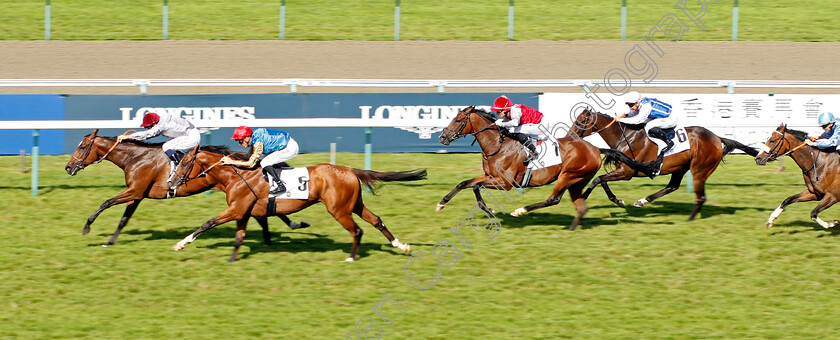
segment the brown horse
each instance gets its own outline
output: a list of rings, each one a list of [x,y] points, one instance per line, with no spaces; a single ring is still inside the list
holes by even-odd
[[[144,198],[159,199],[164,199],[168,197],[169,186],[167,182],[169,175],[169,160],[161,150],[160,144],[149,144],[141,142],[126,140],[116,145],[116,138],[97,136],[98,129],[84,137],[72,155],[65,168],[67,173],[73,176],[79,171],[92,164],[96,164],[106,159],[119,167],[124,171],[127,188],[119,194],[105,201],[88,219],[83,230],[83,235],[89,234],[91,223],[106,209],[115,205],[124,203],[128,204],[115,232],[105,246],[113,245],[120,233]],[[192,182],[176,191],[176,197],[189,196],[212,189],[217,186],[203,179]],[[267,246],[271,244],[267,220],[263,218],[256,218],[263,230],[264,241]],[[284,216],[280,217],[293,229],[308,227],[307,222],[297,223],[293,222]]]
[[[721,162],[723,157],[737,148],[752,156],[757,155],[759,151],[734,140],[719,137],[704,127],[685,127],[687,136],[677,136],[681,138],[687,138],[690,144],[690,150],[665,157],[659,175],[671,174],[670,181],[665,188],[636,202],[633,206],[640,207],[678,189],[685,174],[690,170],[696,196],[696,204],[688,220],[693,220],[702,207],[706,199],[705,190],[705,182]],[[611,148],[617,149],[636,160],[648,162],[655,160],[658,154],[658,146],[647,137],[642,125],[629,125],[619,122],[615,122],[613,117],[585,109],[577,118],[568,134],[583,137],[596,133],[602,137]],[[609,188],[606,182],[618,180],[628,180],[634,177],[647,176],[627,166],[619,166],[608,174],[600,176],[593,181],[583,195],[587,198],[595,186],[600,184],[610,200],[621,207],[625,206],[624,202],[616,198]]]
[[[319,202],[324,203],[328,212],[352,235],[354,241],[347,262],[355,261],[363,232],[352,217],[354,213],[383,233],[391,244],[407,253],[410,252],[410,245],[401,242],[392,235],[380,218],[369,210],[363,203],[360,181],[375,194],[375,185],[380,182],[403,181],[413,181],[425,179],[427,171],[421,170],[394,172],[382,172],[354,169],[342,166],[324,164],[307,167],[310,176],[308,199],[277,199],[273,208],[275,214],[289,214],[297,212]],[[232,166],[213,166],[225,155],[231,154],[227,148],[216,148],[213,152],[209,150],[188,152],[176,170],[172,184],[173,188],[191,183],[196,177],[206,176],[204,180],[219,186],[226,194],[229,207],[220,214],[204,223],[199,229],[189,235],[172,248],[177,251],[181,250],[207,230],[232,220],[238,220],[234,254],[230,260],[234,261],[245,234],[245,227],[249,216],[266,218],[271,215],[268,206],[268,197],[269,185],[263,178],[261,169],[238,169]],[[244,160],[244,155],[238,153],[231,156]]]
[[[556,181],[553,192],[545,201],[514,210],[510,215],[517,216],[541,208],[558,204],[564,192],[568,189],[577,214],[569,229],[575,231],[587,209],[582,192],[586,185],[595,175],[601,166],[600,153],[605,153],[610,163],[616,159],[627,163],[631,168],[644,172],[652,171],[650,164],[641,164],[614,150],[600,149],[579,138],[567,137],[556,140],[556,151],[562,153],[563,163],[534,170],[531,178],[525,186],[519,184],[526,175],[526,167],[523,163],[527,155],[521,143],[510,136],[506,129],[502,129],[494,124],[495,117],[485,111],[470,106],[458,113],[440,135],[439,139],[442,144],[447,145],[459,138],[472,134],[478,142],[482,152],[484,175],[461,182],[439,202],[436,210],[440,211],[456,194],[465,188],[473,188],[479,208],[492,215],[494,212],[487,207],[480,193],[481,188],[504,190],[509,190],[514,187],[539,187]]]
[[[766,143],[766,149],[754,158],[758,165],[763,165],[782,156],[789,155],[801,169],[807,189],[800,193],[790,196],[783,201],[770,216],[766,224],[767,228],[773,227],[775,220],[789,204],[799,202],[821,200],[818,204],[810,213],[810,218],[824,228],[830,228],[837,225],[839,221],[826,222],[819,218],[818,214],[836,203],[840,197],[840,176],[837,171],[840,166],[840,156],[832,147],[830,151],[823,151],[815,147],[803,145],[808,136],[805,132],[789,129],[783,123],[773,133]]]

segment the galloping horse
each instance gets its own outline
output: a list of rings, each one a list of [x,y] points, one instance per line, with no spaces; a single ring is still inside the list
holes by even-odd
[[[837,225],[839,221],[825,222],[819,218],[818,214],[836,203],[840,197],[840,177],[836,171],[840,166],[840,155],[832,149],[828,151],[823,151],[815,147],[805,146],[804,142],[808,137],[805,132],[789,129],[783,123],[773,133],[767,141],[765,150],[755,157],[755,161],[759,166],[783,156],[789,155],[803,172],[803,176],[807,189],[800,193],[790,196],[783,201],[770,216],[766,224],[767,228],[773,227],[775,220],[789,204],[799,202],[821,200],[818,204],[810,213],[810,218],[824,228],[830,228]]]
[[[319,202],[324,203],[328,212],[350,233],[353,239],[350,255],[345,261],[350,262],[356,259],[363,233],[352,217],[354,213],[383,233],[390,243],[408,254],[411,245],[402,243],[392,235],[380,218],[369,210],[362,201],[360,181],[374,193],[377,182],[412,181],[425,179],[427,171],[421,170],[394,172],[381,172],[362,170],[327,164],[321,164],[307,167],[310,177],[308,199],[277,199],[273,208],[275,214],[290,214],[304,209]],[[249,216],[266,218],[271,215],[268,206],[268,198],[269,184],[263,179],[261,169],[238,169],[232,166],[215,166],[225,154],[235,158],[246,159],[242,153],[232,154],[226,147],[219,147],[212,150],[199,151],[195,149],[187,154],[177,168],[172,183],[172,188],[190,184],[197,177],[220,187],[226,194],[229,207],[220,214],[204,223],[199,229],[189,235],[172,248],[177,251],[181,250],[207,230],[232,220],[238,220],[234,252],[230,261],[234,261],[245,234],[245,227]]]
[[[88,219],[83,230],[83,235],[89,234],[91,223],[106,209],[115,205],[124,203],[128,204],[115,232],[105,246],[113,245],[120,233],[144,198],[159,199],[166,199],[168,195],[169,160],[160,149],[160,144],[149,144],[141,142],[126,140],[116,145],[116,138],[97,136],[99,129],[84,137],[72,155],[65,168],[66,172],[72,176],[89,165],[98,163],[106,159],[118,166],[124,171],[127,188],[119,194],[105,201]],[[201,178],[177,190],[176,197],[189,196],[212,189],[217,186]],[[264,241],[267,246],[271,244],[266,218],[256,218],[263,230]],[[308,227],[306,221],[299,224],[291,221],[286,216],[281,216],[282,220],[293,229]]]
[[[479,207],[486,212],[493,214],[487,207],[480,193],[481,188],[504,190],[509,190],[514,187],[513,183],[520,183],[526,173],[526,166],[522,163],[526,156],[521,143],[511,137],[506,129],[499,128],[494,122],[495,118],[489,113],[471,106],[458,113],[440,135],[439,140],[442,144],[447,145],[459,138],[472,134],[478,142],[482,153],[484,175],[461,182],[441,200],[436,209],[438,211],[459,192],[465,188],[473,188]],[[615,150],[599,149],[580,138],[566,137],[558,140],[558,152],[562,152],[562,163],[533,171],[533,176],[525,186],[530,187],[542,186],[556,181],[553,192],[545,201],[517,209],[510,214],[516,216],[541,208],[558,204],[564,193],[568,188],[577,214],[569,229],[574,231],[587,209],[582,193],[583,189],[601,167],[601,152],[606,154],[609,162],[618,159],[637,171],[646,172],[652,171],[650,164],[641,164]]]
[[[678,189],[686,172],[691,171],[696,199],[696,204],[688,220],[693,220],[702,207],[706,199],[705,190],[705,182],[726,155],[737,148],[752,156],[756,156],[759,151],[734,140],[719,137],[704,127],[685,127],[686,137],[690,144],[690,150],[665,157],[659,175],[672,174],[667,186],[659,191],[635,202],[634,206],[640,207]],[[654,161],[658,154],[658,146],[647,137],[641,125],[629,125],[619,122],[605,114],[594,112],[587,108],[578,117],[569,133],[583,138],[597,132],[610,147],[618,150],[638,161]],[[583,197],[588,197],[595,186],[601,184],[609,199],[620,207],[625,207],[624,202],[616,198],[609,188],[606,182],[646,176],[626,166],[619,166],[614,170],[593,180]]]

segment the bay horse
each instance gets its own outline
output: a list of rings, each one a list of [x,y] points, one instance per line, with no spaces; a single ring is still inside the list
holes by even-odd
[[[344,261],[351,262],[356,260],[363,232],[353,219],[352,214],[357,215],[380,231],[392,245],[409,254],[411,248],[409,244],[401,242],[392,235],[379,216],[371,212],[363,203],[360,182],[375,194],[375,186],[381,182],[422,180],[426,178],[426,170],[420,170],[393,172],[382,172],[355,169],[331,164],[320,164],[307,167],[310,178],[308,199],[276,199],[273,209],[275,214],[292,214],[320,202],[324,204],[327,210],[354,238],[349,257]],[[242,153],[233,154],[225,147],[219,147],[212,150],[200,150],[196,148],[186,154],[176,170],[171,187],[176,188],[201,179],[218,186],[226,193],[228,208],[217,216],[207,221],[198,229],[176,244],[172,249],[179,251],[209,229],[233,220],[238,220],[233,256],[230,261],[235,261],[238,249],[245,235],[245,228],[248,216],[266,218],[271,214],[268,208],[269,196],[269,185],[264,179],[260,168],[250,169],[239,169],[229,165],[215,166],[223,156],[230,155],[234,158],[247,159]]]
[[[86,235],[90,232],[90,226],[103,211],[115,205],[126,203],[126,210],[110,240],[102,246],[109,246],[114,244],[122,230],[134,213],[142,200],[146,198],[157,199],[167,199],[169,187],[167,183],[169,175],[169,160],[161,150],[161,144],[150,144],[137,141],[125,140],[115,145],[117,138],[111,137],[96,136],[100,130],[96,129],[90,134],[84,137],[71,156],[65,168],[67,173],[73,176],[86,167],[107,160],[121,168],[124,172],[127,188],[117,195],[103,202],[97,210],[88,218],[81,234]],[[176,197],[188,196],[203,192],[218,186],[203,179],[192,182],[176,191]],[[267,220],[262,218],[256,218],[263,231],[265,245],[271,245],[270,235]],[[282,220],[293,229],[302,228],[309,226],[306,222],[299,223],[293,222],[284,216],[280,216]]]
[[[840,166],[840,157],[833,147],[828,151],[824,151],[818,148],[804,145],[804,141],[809,138],[806,133],[798,130],[788,129],[785,124],[781,124],[772,134],[766,142],[763,151],[754,158],[758,165],[764,165],[768,162],[788,154],[801,169],[806,188],[803,192],[787,197],[771,214],[766,224],[768,229],[774,225],[774,221],[788,205],[799,202],[821,200],[810,214],[811,219],[826,229],[838,225],[839,221],[826,222],[819,218],[818,214],[836,203],[840,197],[840,178],[837,171]]]
[[[664,157],[659,175],[671,174],[670,180],[666,187],[653,194],[635,202],[634,206],[641,207],[678,189],[685,174],[690,170],[696,197],[696,204],[688,219],[690,222],[698,214],[706,200],[705,183],[726,155],[737,148],[752,156],[757,156],[758,150],[736,141],[720,137],[704,127],[694,126],[685,128],[686,136],[680,137],[688,139],[690,147],[688,151]],[[616,149],[636,160],[647,162],[655,160],[659,151],[657,145],[648,138],[642,125],[631,125],[618,122],[612,117],[586,108],[577,117],[568,134],[573,134],[581,138],[597,133],[601,136],[610,148]],[[612,171],[595,179],[586,190],[583,197],[588,197],[596,185],[600,184],[611,201],[621,207],[625,207],[624,201],[617,199],[608,186],[607,182],[618,180],[629,180],[634,177],[647,176],[625,165],[619,165]]]
[[[480,147],[483,160],[484,175],[463,181],[444,197],[437,206],[436,211],[440,211],[457,193],[466,188],[473,188],[479,208],[491,215],[495,213],[487,207],[480,193],[481,189],[511,190],[514,186],[518,188],[543,186],[556,181],[552,194],[544,201],[514,210],[510,215],[517,216],[541,208],[558,204],[567,189],[575,206],[576,216],[568,229],[575,231],[587,209],[582,192],[586,185],[595,175],[601,166],[601,153],[606,154],[609,162],[619,161],[624,162],[637,171],[649,172],[653,170],[651,164],[643,164],[635,161],[615,150],[597,148],[588,142],[579,138],[567,137],[557,139],[557,151],[562,153],[562,163],[533,171],[530,181],[522,187],[520,183],[526,174],[526,165],[522,163],[526,156],[522,144],[511,136],[507,130],[494,124],[496,117],[486,111],[470,106],[458,112],[441,134],[438,140],[444,145],[448,145],[456,139],[470,135],[474,136]]]

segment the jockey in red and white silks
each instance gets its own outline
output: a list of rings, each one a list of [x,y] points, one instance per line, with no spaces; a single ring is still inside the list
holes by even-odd
[[[492,110],[497,111],[502,118],[495,121],[496,125],[506,128],[524,145],[528,147],[531,152],[536,155],[536,146],[528,140],[530,135],[540,140],[544,140],[547,137],[543,129],[540,128],[540,124],[544,115],[535,109],[519,103],[514,104],[509,98],[503,95],[497,98],[493,103]],[[529,160],[526,156],[526,162]]]
[[[127,139],[143,141],[161,135],[172,138],[163,144],[162,148],[165,154],[169,157],[170,163],[170,181],[174,171],[182,156],[177,151],[183,152],[193,148],[199,144],[201,135],[197,128],[187,120],[178,116],[166,114],[147,113],[143,118],[143,122],[141,127],[147,128],[147,130],[128,135],[122,135],[118,137],[118,142]]]

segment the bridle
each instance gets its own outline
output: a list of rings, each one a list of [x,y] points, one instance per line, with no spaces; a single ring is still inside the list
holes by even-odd
[[[444,131],[450,131],[454,136],[451,140],[455,140],[466,136],[471,135],[475,138],[471,145],[474,145],[477,141],[477,136],[482,132],[495,129],[499,132],[499,140],[500,144],[499,149],[491,154],[483,155],[485,159],[491,156],[495,155],[501,151],[502,145],[505,139],[501,129],[491,122],[490,124],[480,129],[476,130],[471,121],[470,114],[475,113],[484,118],[486,118],[472,108],[468,108],[468,110],[462,111],[465,115],[464,121],[457,130],[449,129],[448,126],[444,127]],[[468,124],[469,124],[473,133],[463,134],[462,131],[464,131]]]
[[[783,145],[786,144],[790,147],[790,142],[785,137],[786,133],[786,129],[783,129],[782,132],[775,130],[772,132],[781,136],[779,139],[767,152],[770,156],[766,161],[772,161],[777,159],[777,158],[786,156],[792,154],[793,152],[808,144],[804,143],[804,142],[798,146],[791,148],[787,151],[778,155],[777,151],[782,149]],[[813,149],[809,149],[809,153],[812,159],[812,166],[807,170],[802,172],[806,174],[812,170],[816,168],[816,158],[813,153]],[[819,181],[818,173],[816,180]]]
[[[71,161],[74,160],[79,163],[79,170],[83,169],[87,166],[97,164],[105,160],[110,153],[116,148],[119,143],[119,139],[116,139],[114,143],[110,149],[98,159],[88,164],[84,164],[84,160],[89,156],[91,151],[92,151],[95,139],[100,136],[94,136],[90,138],[90,143],[86,146],[79,146],[83,148],[87,148],[86,152],[84,156],[80,158],[75,157],[75,152],[71,157]],[[125,135],[131,132],[137,132],[134,130],[128,130],[122,134]]]

